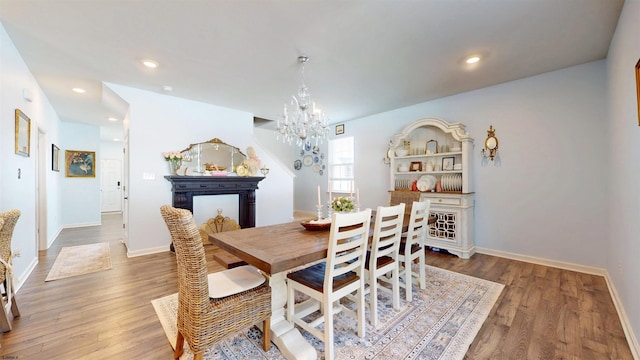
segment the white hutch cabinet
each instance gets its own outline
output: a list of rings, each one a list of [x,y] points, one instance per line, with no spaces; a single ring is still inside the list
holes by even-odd
[[[425,118],[412,122],[400,133],[396,134],[390,142],[388,152],[390,167],[390,205],[406,202],[409,213],[412,201],[431,200],[430,214],[436,217],[436,221],[429,229],[425,242],[426,246],[444,249],[466,260],[475,252],[473,233],[474,201],[472,158],[473,140],[465,131],[465,125],[460,123],[451,123],[435,118]],[[419,191],[412,185],[418,183]]]

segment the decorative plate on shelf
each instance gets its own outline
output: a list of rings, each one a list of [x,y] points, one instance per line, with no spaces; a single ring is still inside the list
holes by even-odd
[[[329,230],[331,226],[331,222],[330,219],[324,219],[329,221],[324,222],[318,222],[315,220],[305,220],[300,222],[300,223],[306,230],[313,231],[320,231]]]
[[[294,169],[296,170],[300,170],[302,166],[302,161],[298,159],[294,161]]]

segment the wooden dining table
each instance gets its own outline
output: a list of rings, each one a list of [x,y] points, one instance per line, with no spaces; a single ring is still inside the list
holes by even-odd
[[[302,336],[292,323],[285,318],[285,308],[287,297],[286,274],[293,270],[325,259],[328,251],[329,230],[317,231],[306,230],[298,221],[268,226],[250,228],[210,234],[209,238],[212,243],[259,269],[268,275],[272,293],[271,338],[286,359],[317,359],[317,354],[315,350]],[[406,230],[409,216],[405,216],[404,229]]]

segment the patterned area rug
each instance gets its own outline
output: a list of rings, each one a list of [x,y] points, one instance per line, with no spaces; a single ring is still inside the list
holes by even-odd
[[[67,247],[61,249],[45,281],[51,281],[111,269],[111,261],[109,244],[105,242],[92,244]]]
[[[429,266],[427,266],[427,290],[417,289],[414,293],[412,302],[404,302],[404,290],[401,290],[401,308],[397,311],[392,309],[390,294],[379,293],[379,306],[380,322],[377,328],[373,328],[368,322],[368,312],[365,338],[361,339],[357,337],[355,320],[347,315],[338,314],[334,317],[336,359],[462,359],[502,291],[504,285]],[[269,353],[261,350],[262,332],[254,327],[238,334],[232,334],[225,340],[209,348],[205,353],[205,359],[284,359],[273,343]],[[151,301],[172,347],[175,347],[176,334],[177,294],[173,294]],[[314,346],[320,359],[324,358],[324,343],[303,330],[302,335]],[[193,357],[185,341],[185,353],[180,359],[192,359]]]

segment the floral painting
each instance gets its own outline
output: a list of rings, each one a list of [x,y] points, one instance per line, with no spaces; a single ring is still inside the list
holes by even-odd
[[[95,152],[87,151],[69,150],[65,150],[66,168],[66,177],[95,177]]]

